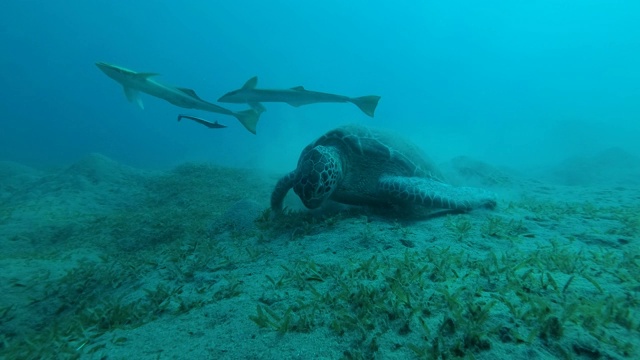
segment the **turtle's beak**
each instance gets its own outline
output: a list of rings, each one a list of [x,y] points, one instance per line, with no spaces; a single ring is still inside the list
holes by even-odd
[[[324,200],[322,199],[313,198],[309,199],[301,198],[302,201],[306,208],[311,209],[316,209],[320,207],[323,204]]]

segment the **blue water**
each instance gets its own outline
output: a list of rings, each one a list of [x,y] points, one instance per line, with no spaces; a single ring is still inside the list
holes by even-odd
[[[434,157],[442,160],[465,153],[495,164],[518,166],[551,163],[572,155],[587,154],[614,146],[639,154],[640,117],[640,3],[636,1],[417,1],[391,2],[355,0],[293,1],[133,1],[112,0],[48,2],[42,1],[4,0],[0,14],[0,115],[0,159],[45,166],[70,163],[94,151],[128,164],[146,167],[165,167],[189,160],[287,170],[292,168],[301,148],[327,130],[349,122],[393,129],[417,142]],[[143,72],[160,72],[157,81],[191,88],[210,102],[257,74],[260,88],[285,88],[301,85],[308,89],[352,96],[382,95],[374,120],[366,116],[351,104],[323,104],[294,108],[284,104],[269,104],[258,125],[258,135],[249,134],[235,119],[221,115],[182,109],[144,94],[145,111],[126,100],[120,86],[93,66],[99,60]],[[176,122],[178,113],[187,113],[229,125],[225,130],[210,130],[191,122]],[[247,106],[227,105],[237,111]]]

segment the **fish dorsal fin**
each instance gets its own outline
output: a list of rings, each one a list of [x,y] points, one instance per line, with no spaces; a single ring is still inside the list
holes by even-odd
[[[257,76],[255,76],[246,81],[245,83],[242,87],[242,89],[254,89],[257,85],[258,80]]]
[[[160,74],[156,73],[136,73],[136,76],[146,79],[152,77],[157,76]]]
[[[296,87],[292,87],[291,90],[299,91],[303,91],[305,90],[303,86],[294,86]]]
[[[185,88],[176,88],[179,90],[188,95],[197,99],[202,100],[196,93],[193,89]]]

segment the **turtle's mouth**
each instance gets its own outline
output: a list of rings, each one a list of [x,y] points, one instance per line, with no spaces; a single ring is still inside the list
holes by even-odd
[[[323,204],[324,200],[320,199],[306,199],[308,200],[302,199],[302,201],[306,208],[311,209],[315,209],[319,208]]]

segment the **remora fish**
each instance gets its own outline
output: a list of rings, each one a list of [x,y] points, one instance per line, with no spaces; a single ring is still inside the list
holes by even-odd
[[[209,128],[225,128],[228,127],[222,124],[221,124],[216,121],[212,123],[212,122],[196,117],[187,115],[186,115],[180,114],[177,119],[180,122],[182,118],[190,119],[205,126]]]
[[[283,102],[296,107],[314,103],[338,103],[349,102],[354,104],[367,115],[373,117],[377,105],[380,97],[375,95],[351,98],[346,96],[319,92],[306,90],[302,86],[298,86],[288,89],[256,89],[258,78],[254,77],[246,82],[242,88],[232,91],[222,96],[218,101],[226,103],[247,103],[253,108],[260,112],[265,111],[265,109],[260,102]]]
[[[142,92],[165,100],[179,107],[196,109],[233,116],[238,119],[245,128],[254,134],[256,133],[256,126],[259,119],[260,113],[254,109],[236,112],[227,109],[206,101],[202,99],[191,89],[175,87],[161,84],[149,78],[158,75],[154,73],[140,73],[114,65],[101,62],[97,62],[96,66],[108,76],[122,85],[126,96],[129,101],[136,101],[140,108],[144,108],[138,92]]]

